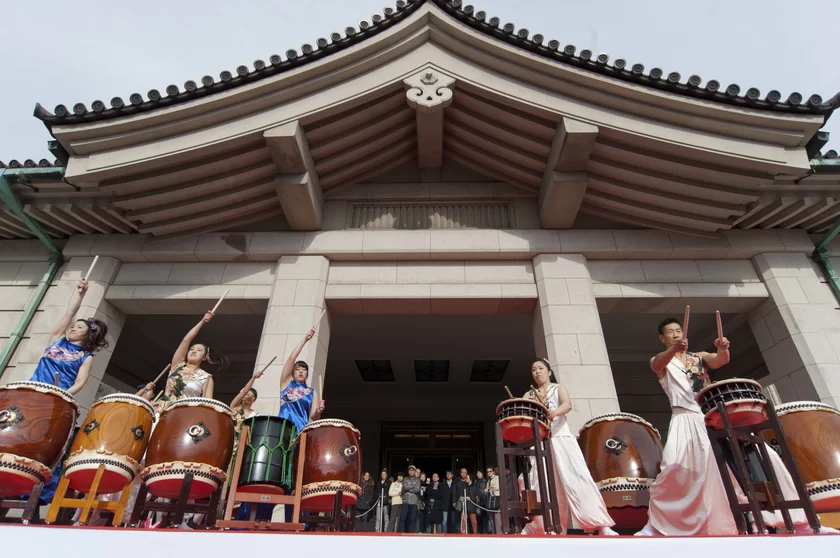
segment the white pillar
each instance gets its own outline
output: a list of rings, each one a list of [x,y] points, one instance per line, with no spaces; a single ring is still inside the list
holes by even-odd
[[[573,410],[569,415],[570,427],[575,434],[588,418],[620,411],[605,341],[585,256],[576,254],[560,255],[538,255],[533,261],[538,290],[539,308],[535,310],[533,323],[536,351],[545,350],[547,354],[536,354],[537,358],[544,355],[550,361],[560,383],[566,386],[572,398]]]
[[[763,382],[774,386],[782,401],[813,400],[840,407],[840,318],[837,308],[837,301],[826,283],[821,282],[821,276],[805,253],[767,253],[755,256],[753,260],[771,296],[768,300],[749,313],[750,324],[770,374]]]
[[[26,338],[17,351],[18,356],[15,367],[3,376],[4,383],[29,379],[34,372],[45,348],[49,343],[50,334],[54,325],[66,310],[78,283],[92,262],[93,257],[74,257],[65,265],[60,275],[49,288],[25,334]],[[91,374],[86,384],[75,397],[80,407],[80,417],[84,418],[95,398],[125,321],[123,313],[105,300],[105,293],[116,276],[121,264],[120,260],[101,256],[90,277],[88,290],[76,318],[96,318],[103,321],[108,327],[107,339],[110,346],[95,353]]]
[[[254,407],[260,413],[276,415],[279,410],[280,375],[284,364],[292,350],[303,338],[325,307],[325,293],[330,260],[322,256],[284,256],[279,260],[264,323],[256,366],[261,369],[276,355],[275,361],[255,386],[259,393],[259,397]],[[319,379],[324,376],[330,332],[330,316],[326,314],[316,329],[316,336],[307,343],[299,358],[310,365],[309,385],[318,389]],[[329,386],[325,384],[325,390],[329,396]]]

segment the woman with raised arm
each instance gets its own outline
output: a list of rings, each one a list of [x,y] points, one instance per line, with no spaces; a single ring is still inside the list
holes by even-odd
[[[554,469],[555,486],[561,524],[564,532],[567,533],[567,522],[570,515],[581,528],[586,531],[598,530],[600,535],[613,536],[619,535],[610,528],[614,523],[608,513],[602,497],[589,471],[576,438],[568,426],[567,415],[572,409],[572,403],[567,388],[556,383],[556,379],[547,359],[539,358],[532,363],[532,376],[537,388],[526,393],[524,397],[537,400],[549,410],[548,419],[551,425],[551,447]],[[544,529],[542,516],[537,516],[523,529],[523,534],[543,533]],[[529,475],[530,486],[537,487],[538,481],[534,458],[530,458],[531,464]]]
[[[91,358],[93,353],[109,345],[106,340],[107,324],[95,318],[75,319],[88,288],[88,281],[83,279],[79,283],[65,313],[53,327],[48,345],[43,354],[33,375],[29,380],[33,381],[54,384],[56,373],[59,377],[58,386],[73,395],[79,392],[88,380],[93,362]]]
[[[214,384],[212,375],[203,369],[204,363],[217,364],[218,368],[217,372],[222,372],[228,367],[228,361],[224,356],[212,350],[209,345],[202,343],[192,343],[204,325],[214,317],[213,312],[207,312],[202,319],[185,336],[174,353],[171,364],[171,370],[168,376],[164,393],[160,400],[155,403],[156,410],[160,411],[181,399],[189,397],[196,397],[213,398]]]
[[[257,415],[258,413],[252,409],[252,405],[256,400],[258,395],[256,390],[253,386],[254,382],[263,375],[263,370],[257,370],[242,389],[233,400],[230,406],[234,413],[234,419],[239,424],[244,421]]]
[[[54,385],[58,374],[58,386],[73,395],[77,394],[83,387],[89,378],[92,366],[94,353],[109,345],[106,340],[107,324],[95,318],[75,319],[88,288],[88,280],[82,279],[79,283],[65,313],[52,328],[49,344],[45,350],[30,380]],[[39,499],[45,503],[50,503],[57,487],[61,469],[60,463],[50,482],[44,485]]]
[[[301,342],[297,345],[288,358],[281,373],[280,382],[280,392],[281,405],[278,416],[294,423],[298,431],[308,424],[310,420],[318,420],[326,405],[314,388],[308,386],[306,382],[309,375],[309,367],[306,362],[297,360],[305,345],[315,334],[315,329],[309,331]]]

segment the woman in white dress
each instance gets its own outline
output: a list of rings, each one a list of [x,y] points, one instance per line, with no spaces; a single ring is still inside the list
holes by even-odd
[[[570,516],[579,527],[585,531],[599,531],[600,535],[613,536],[618,534],[610,528],[614,523],[608,512],[598,489],[590,474],[577,440],[569,428],[566,415],[572,410],[572,403],[567,389],[557,383],[549,363],[546,359],[537,359],[532,365],[532,374],[537,392],[527,392],[525,398],[535,398],[548,408],[551,427],[551,445],[554,468],[556,494],[563,531],[567,533],[567,523]],[[545,532],[542,517],[537,515],[523,530],[523,534],[540,534]],[[530,487],[538,487],[535,459],[531,458],[529,477]]]

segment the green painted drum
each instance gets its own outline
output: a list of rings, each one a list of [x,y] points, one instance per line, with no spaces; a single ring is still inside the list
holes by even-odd
[[[294,486],[293,467],[295,452],[294,441],[297,435],[297,428],[291,421],[275,416],[257,416],[243,422],[250,427],[250,440],[248,444],[241,444],[239,450],[244,452],[240,471],[238,492],[268,494],[272,493],[281,495],[291,493]]]

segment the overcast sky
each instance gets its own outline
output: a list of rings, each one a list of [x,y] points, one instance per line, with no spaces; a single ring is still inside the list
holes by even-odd
[[[50,157],[46,148],[49,132],[31,115],[37,101],[52,111],[55,105],[103,100],[107,105],[112,97],[121,96],[126,102],[130,93],[161,89],[173,83],[183,89],[184,81],[218,73],[295,48],[368,19],[396,0],[217,1],[199,0],[148,0],[134,3],[97,0],[13,0],[4,3],[0,44],[0,160]],[[741,86],[742,94],[750,86],[759,88],[763,97],[770,89],[780,89],[784,100],[791,91],[831,98],[840,88],[840,70],[835,59],[840,48],[840,33],[830,31],[834,16],[785,0],[476,0],[473,5],[502,20],[557,41],[632,62],[680,73],[684,82],[691,74]],[[836,132],[828,146],[840,148],[840,113],[832,118],[825,129]]]

